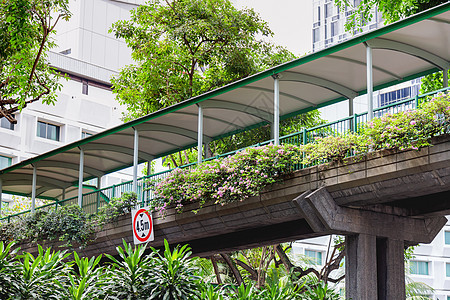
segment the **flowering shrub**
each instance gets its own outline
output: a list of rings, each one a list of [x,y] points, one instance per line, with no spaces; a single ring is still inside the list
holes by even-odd
[[[357,154],[367,152],[367,145],[365,141],[365,137],[351,133],[344,135],[321,137],[315,138],[315,142],[304,145],[300,147],[303,154],[302,163],[306,165],[317,163],[336,161],[341,161],[351,153]]]
[[[164,180],[155,185],[155,199],[153,204],[156,210],[164,212],[169,205],[176,205],[177,210],[181,211],[184,205],[195,202],[199,202],[201,208],[208,199],[221,204],[244,200],[252,196],[258,195],[262,188],[279,180],[281,175],[290,171],[292,165],[300,162],[300,148],[292,145],[279,146],[269,145],[265,146],[245,149],[230,157],[205,162],[190,169],[176,169]]]
[[[402,150],[411,148],[417,150],[423,147],[430,146],[430,138],[448,131],[450,118],[450,94],[439,93],[429,101],[423,103],[418,110],[401,112],[394,114],[387,114],[366,124],[363,133],[367,138],[367,143],[371,144],[372,149],[389,149],[389,148]]]
[[[302,146],[301,149],[304,153],[302,163],[307,165],[317,163],[341,161],[350,154],[364,154],[370,149],[374,150],[383,149],[396,149],[400,150],[411,149],[418,150],[423,147],[430,146],[430,139],[434,136],[450,132],[450,94],[439,93],[430,100],[421,104],[421,106],[418,110],[401,112],[394,114],[387,114],[364,125],[363,129],[358,134],[350,133],[322,138],[316,138],[315,142]]]

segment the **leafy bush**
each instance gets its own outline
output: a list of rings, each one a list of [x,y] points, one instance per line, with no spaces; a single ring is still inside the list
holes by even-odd
[[[230,157],[209,161],[189,169],[176,169],[164,180],[155,185],[155,195],[156,199],[153,204],[157,210],[164,212],[169,205],[176,205],[177,210],[181,211],[184,205],[195,202],[199,202],[201,208],[205,202],[210,200],[223,205],[231,202],[242,201],[257,194],[266,186],[280,180],[282,174],[288,173],[292,169],[292,165],[300,161],[299,147],[291,145],[276,146],[270,145],[255,148],[247,148]]]
[[[98,224],[103,224],[112,222],[116,220],[120,216],[125,214],[129,212],[138,205],[137,195],[133,192],[125,192],[122,196],[118,198],[114,198],[108,203],[101,207],[100,208],[98,213],[93,217],[97,220]]]

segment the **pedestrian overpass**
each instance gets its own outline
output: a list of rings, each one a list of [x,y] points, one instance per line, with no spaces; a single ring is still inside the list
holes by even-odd
[[[128,190],[137,191],[143,204],[151,198],[153,193],[146,188],[146,178],[137,178],[137,165],[195,146],[200,149],[197,164],[216,157],[206,157],[208,144],[212,141],[260,126],[271,125],[274,144],[288,143],[303,144],[310,142],[322,132],[343,133],[357,130],[362,123],[385,113],[414,108],[420,97],[373,110],[373,91],[441,70],[444,70],[444,87],[448,86],[447,72],[450,66],[450,2],[323,50],[268,70],[143,117],[19,163],[0,171],[0,192],[32,197],[32,210],[55,208],[75,202],[88,212],[95,212],[102,204]],[[251,199],[243,204],[277,215],[285,222],[280,225],[254,220],[253,227],[237,227],[228,232],[217,220],[210,220],[210,231],[215,234],[201,241],[195,236],[196,228],[183,227],[183,218],[205,223],[200,216],[172,216],[160,221],[163,235],[188,236],[177,241],[189,242],[194,248],[199,244],[197,252],[206,254],[221,249],[227,249],[224,241],[234,241],[235,247],[249,246],[319,235],[332,232],[346,234],[348,242],[348,295],[354,299],[401,299],[404,282],[401,253],[405,242],[428,242],[442,225],[443,219],[438,217],[447,211],[448,193],[448,151],[441,152],[442,161],[435,163],[430,162],[434,149],[430,148],[424,158],[411,162],[404,160],[411,168],[389,171],[394,162],[386,163],[377,175],[368,177],[368,166],[360,166],[357,172],[341,176],[357,177],[346,183],[332,176],[319,185],[320,167],[307,168],[300,165],[292,180],[309,188],[279,184],[277,191],[266,191],[257,199]],[[348,101],[348,118],[283,137],[279,137],[279,122],[290,117],[341,101]],[[83,186],[83,182],[125,168],[133,165],[134,180],[120,185],[92,190]],[[353,113],[353,99],[359,95],[368,95],[368,113],[358,114]],[[54,200],[52,204],[42,208],[35,208],[35,198]],[[436,189],[428,189],[419,184],[420,179],[434,178],[424,183],[440,183]],[[430,200],[437,201],[434,211],[427,212],[421,203]],[[261,203],[265,193],[272,193],[273,204],[267,205]],[[214,205],[201,210],[200,214],[219,210]],[[397,178],[402,178],[403,182],[410,190],[400,190]],[[379,188],[391,190],[392,194],[383,198]],[[231,204],[224,208],[240,212],[240,206]],[[150,177],[157,180],[166,177],[167,171]],[[115,228],[104,232],[113,241]],[[242,222],[252,220],[252,216],[238,215]],[[161,224],[171,221],[179,225],[166,228]],[[375,232],[369,230],[375,224],[380,224],[380,230]],[[394,287],[385,287],[387,281],[395,282]],[[404,155],[416,155],[395,153],[395,160]],[[16,216],[9,216],[1,220],[12,221]],[[224,228],[223,234],[217,233],[216,228]],[[208,249],[207,245],[220,245],[214,249]],[[392,233],[392,227],[399,229],[396,235]],[[382,276],[377,277],[373,264]],[[313,168],[318,170],[313,180]],[[331,217],[323,214],[334,211]],[[443,141],[443,149],[449,143]],[[418,176],[415,182],[410,176]],[[334,172],[345,172],[338,168]],[[370,209],[360,209],[369,205]]]

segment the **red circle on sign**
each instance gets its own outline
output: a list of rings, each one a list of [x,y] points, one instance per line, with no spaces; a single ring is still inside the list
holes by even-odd
[[[146,209],[140,209],[135,215],[134,219],[133,220],[133,231],[135,236],[140,242],[144,242],[148,240],[151,234],[152,230],[152,221],[151,217],[149,213]],[[150,227],[148,235],[144,237],[143,238],[139,236],[136,230],[136,218],[140,213],[144,213],[147,215],[149,219]]]

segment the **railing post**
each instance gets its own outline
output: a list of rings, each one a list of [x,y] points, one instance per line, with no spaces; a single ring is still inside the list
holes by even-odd
[[[36,183],[37,171],[36,166],[33,165],[32,185],[32,194],[31,201],[32,199],[31,207],[31,211],[34,215],[35,211],[36,203]]]
[[[84,170],[84,151],[82,148],[78,148],[80,149],[80,153],[79,172],[78,191],[78,204],[81,209],[83,206],[83,188]]]
[[[111,198],[115,198],[115,190],[116,186],[115,183],[112,187],[112,194]]]
[[[302,137],[302,145],[306,145],[307,142],[306,138],[307,140],[307,129],[305,128],[303,128]]]
[[[448,73],[449,69],[444,69],[443,72],[443,87],[446,88],[448,87]]]
[[[368,108],[368,121],[371,121],[373,118],[373,72],[372,68],[373,66],[372,57],[373,59],[372,53],[372,49],[369,45],[365,44],[366,48],[366,61],[367,81],[367,88]]]
[[[279,145],[279,113],[280,115],[279,106],[279,74],[276,74],[272,76],[274,80],[274,112],[273,116],[274,120],[273,121],[273,133],[274,145]]]
[[[133,162],[133,182],[132,191],[137,194],[137,180],[138,164],[138,160],[139,140],[139,134],[137,129],[135,127],[134,130],[134,143]]]
[[[415,105],[415,109],[418,109],[419,107],[419,97],[417,94],[415,97],[415,103],[414,101]]]
[[[201,105],[198,104],[198,157],[197,162],[199,165],[202,161],[203,155],[203,111]]]
[[[353,114],[352,125],[352,130],[353,132],[357,132],[358,131],[357,116],[358,116],[357,114]]]

